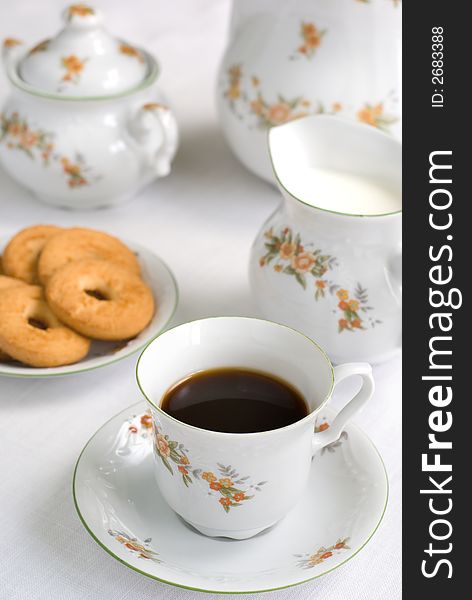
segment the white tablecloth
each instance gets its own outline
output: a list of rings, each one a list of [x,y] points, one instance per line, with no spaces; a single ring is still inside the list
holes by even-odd
[[[0,171],[0,236],[6,236],[34,222],[92,226],[148,245],[172,267],[180,286],[180,304],[173,323],[211,315],[259,315],[250,294],[247,276],[248,250],[257,230],[279,201],[278,191],[245,171],[228,151],[217,125],[214,104],[214,86],[217,66],[224,47],[230,8],[228,0],[182,0],[172,3],[161,0],[135,0],[128,2],[97,0],[93,3],[104,10],[111,30],[154,51],[163,64],[162,85],[174,105],[181,128],[181,145],[171,176],[152,185],[134,201],[118,209],[79,213],[57,210],[38,203]],[[78,454],[88,439],[107,418],[140,399],[134,380],[135,356],[123,362],[94,372],[52,380],[0,379],[0,600],[111,600],[188,600],[198,593],[164,585],[131,571],[100,549],[85,531],[74,510],[71,492],[72,473]],[[374,369],[378,387],[374,399],[358,418],[383,455],[389,474],[391,491],[389,507],[382,526],[368,546],[349,563],[325,577],[299,587],[268,593],[266,597],[281,600],[315,598],[319,600],[398,600],[401,593],[400,545],[401,541],[401,376],[399,359]],[[13,36],[33,42],[50,35],[59,25],[57,14],[64,5],[63,0],[0,2],[0,37]],[[6,94],[6,79],[0,76],[0,95]],[[347,382],[338,397],[351,390]]]

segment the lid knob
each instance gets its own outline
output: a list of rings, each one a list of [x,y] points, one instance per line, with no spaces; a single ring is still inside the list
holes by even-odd
[[[78,29],[93,29],[102,24],[102,15],[100,11],[86,4],[80,3],[69,5],[63,12],[63,20],[69,28]]]

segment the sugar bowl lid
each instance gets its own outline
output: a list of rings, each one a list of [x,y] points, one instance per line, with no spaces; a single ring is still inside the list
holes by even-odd
[[[120,93],[135,87],[147,77],[153,67],[149,55],[136,47],[110,35],[102,25],[102,15],[97,9],[85,4],[74,4],[67,7],[63,13],[64,27],[55,37],[42,41],[27,52],[17,64],[17,73],[20,79],[39,90],[68,97],[108,96]]]

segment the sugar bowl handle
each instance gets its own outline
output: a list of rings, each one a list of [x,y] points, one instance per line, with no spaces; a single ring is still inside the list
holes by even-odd
[[[157,177],[164,177],[170,173],[172,160],[176,152],[178,143],[178,127],[174,116],[168,106],[155,102],[150,102],[140,106],[128,122],[128,131],[141,150],[147,167],[153,170]]]
[[[334,368],[335,386],[341,381],[353,375],[360,375],[362,379],[362,384],[361,388],[353,398],[348,401],[337,415],[329,428],[319,432],[314,433],[312,444],[312,449],[313,455],[322,448],[336,441],[340,436],[347,423],[363,406],[373,395],[375,388],[374,380],[372,374],[372,367],[367,363],[348,363]]]

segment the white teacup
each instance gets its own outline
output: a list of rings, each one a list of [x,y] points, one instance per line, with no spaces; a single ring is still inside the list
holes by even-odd
[[[313,341],[293,329],[269,321],[239,317],[217,317],[190,322],[168,330],[151,341],[141,354],[137,366],[138,385],[148,402],[153,415],[155,474],[161,493],[172,509],[204,535],[246,539],[277,523],[300,499],[308,479],[312,457],[320,449],[338,438],[347,422],[373,394],[374,384],[370,364],[354,363],[333,367],[325,352]],[[201,429],[178,421],[160,408],[161,401],[170,387],[193,372],[222,367],[240,367],[274,374],[296,387],[308,403],[310,414],[295,423],[275,430],[241,434],[225,433]],[[336,384],[350,375],[361,375],[362,388],[341,410],[327,430],[314,433],[315,423],[320,410],[329,402]]]

